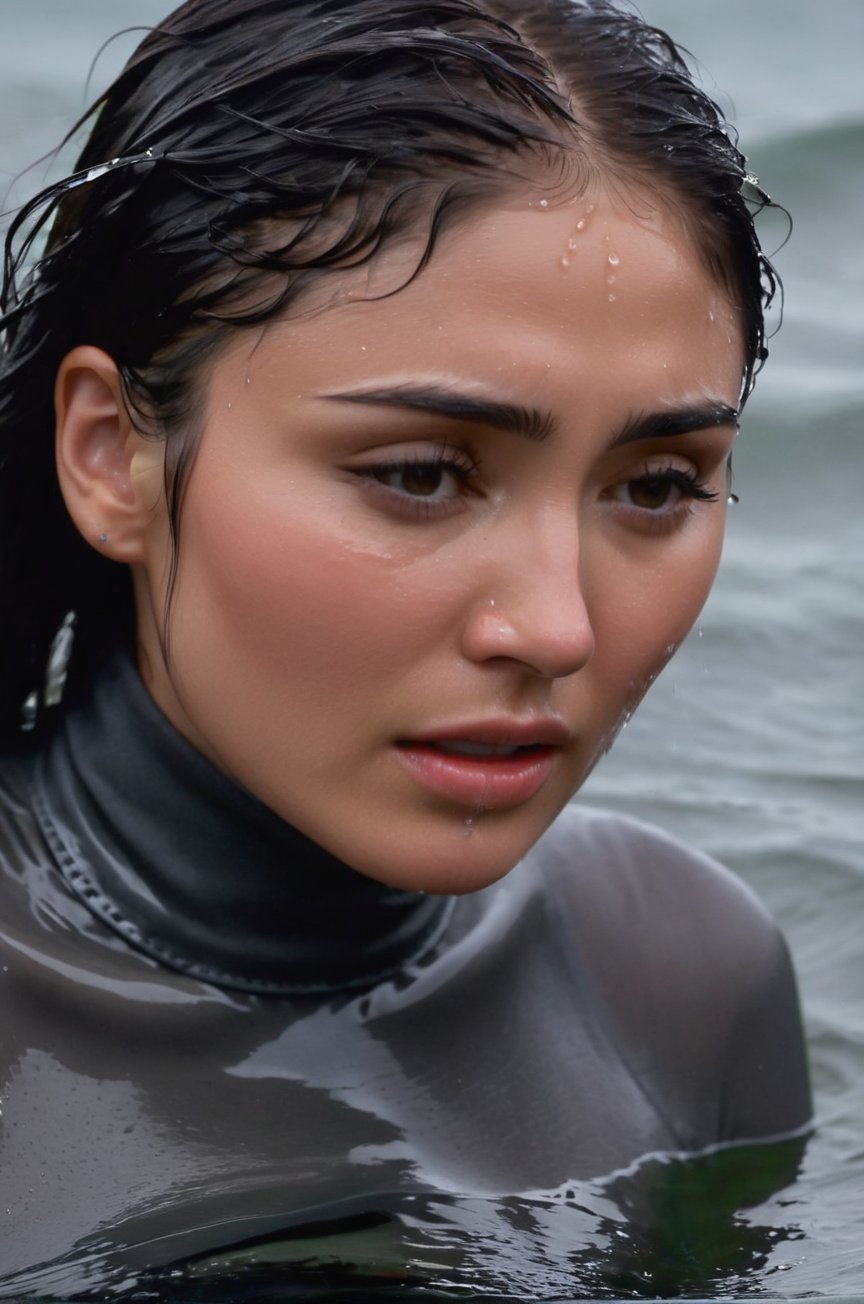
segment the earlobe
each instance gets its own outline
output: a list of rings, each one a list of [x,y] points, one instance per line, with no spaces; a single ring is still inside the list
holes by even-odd
[[[153,462],[161,466],[161,447],[143,439],[133,425],[126,408],[122,382],[116,365],[106,353],[92,346],[78,346],[65,357],[59,369],[55,385],[56,451],[58,477],[69,513],[84,538],[113,560],[130,563],[142,560],[142,530],[161,494],[158,474],[148,493],[149,506],[145,507],[139,475],[133,474],[133,461],[143,445]]]

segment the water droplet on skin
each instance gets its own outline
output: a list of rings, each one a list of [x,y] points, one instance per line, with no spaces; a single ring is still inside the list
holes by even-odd
[[[606,285],[610,286],[614,285],[616,281],[616,277],[613,275],[608,275],[606,278]]]
[[[469,838],[474,833],[474,818],[469,816],[465,821],[465,826],[464,837]]]
[[[715,319],[715,314],[713,310],[709,310],[708,317],[709,321],[713,322]]]
[[[607,259],[608,263],[612,266],[618,266],[620,263],[620,256],[613,252],[610,252]]]
[[[608,300],[611,304],[612,303],[616,301],[616,296],[613,292],[608,295]]]
[[[537,205],[542,209],[547,209],[549,206],[549,201],[546,199],[541,199]]]
[[[578,241],[575,236],[571,236],[568,240],[568,247],[571,251],[575,251],[578,247]]]
[[[561,268],[565,270],[569,268],[570,264],[570,259],[566,256],[562,256],[560,260],[560,264]]]
[[[582,232],[587,227],[587,222],[586,218],[581,218],[576,224],[576,231]]]

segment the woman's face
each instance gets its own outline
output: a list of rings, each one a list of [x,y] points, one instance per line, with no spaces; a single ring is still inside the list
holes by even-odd
[[[239,336],[213,367],[201,442],[184,501],[178,579],[170,615],[170,660],[165,665],[159,635],[168,549],[163,512],[153,513],[136,579],[144,676],[163,711],[202,752],[285,819],[360,871],[398,887],[448,892],[475,889],[504,874],[534,842],[576,790],[693,622],[709,590],[721,549],[729,455],[743,368],[739,317],[707,272],[676,218],[638,194],[626,203],[599,193],[564,205],[529,200],[491,211],[444,238],[426,271],[390,298],[365,298],[399,284],[417,251],[406,247],[382,255],[370,270],[343,274],[328,307]]]

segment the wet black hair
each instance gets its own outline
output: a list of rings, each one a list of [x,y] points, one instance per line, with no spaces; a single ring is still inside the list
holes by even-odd
[[[755,233],[753,215],[764,201],[717,106],[693,83],[682,55],[670,38],[612,0],[190,0],[147,35],[121,74],[77,126],[95,120],[74,174],[37,195],[12,221],[6,239],[0,325],[4,348],[0,367],[0,734],[18,731],[22,701],[40,688],[52,638],[69,610],[78,616],[70,683],[87,678],[117,637],[131,636],[134,620],[129,574],[80,539],[63,506],[53,463],[53,382],[61,359],[76,344],[98,345],[115,358],[131,412],[141,432],[166,441],[165,478],[176,560],[183,486],[193,457],[204,365],[233,331],[254,326],[290,309],[310,284],[330,271],[366,262],[406,231],[426,233],[419,275],[444,227],[518,182],[572,190],[597,179],[647,184],[680,210],[713,274],[740,312],[746,355],[745,396],[765,355],[764,311],[777,283]],[[36,246],[50,227],[45,252],[34,264]]]

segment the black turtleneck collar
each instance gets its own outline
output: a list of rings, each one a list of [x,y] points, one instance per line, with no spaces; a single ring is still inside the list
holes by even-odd
[[[67,884],[86,905],[132,945],[172,968],[217,985],[266,994],[300,994],[372,986],[430,947],[448,916],[448,899],[394,890],[367,878],[330,855],[217,770],[176,732],[152,701],[129,655],[117,654],[100,676],[95,690],[70,708],[37,766],[37,815]]]

